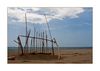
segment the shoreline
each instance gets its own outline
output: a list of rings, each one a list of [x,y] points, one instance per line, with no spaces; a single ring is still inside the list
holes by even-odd
[[[85,64],[83,63],[88,64],[92,64],[93,63],[92,60],[92,52],[93,48],[87,48],[89,49],[86,48],[82,49],[78,48],[80,49],[60,49],[60,53],[61,59],[60,60],[56,59],[55,58],[54,60],[52,55],[46,55],[47,56],[43,55],[31,55],[33,56],[30,55],[23,58],[20,57],[14,60],[8,60],[8,64],[13,63],[15,64],[18,63],[24,64],[22,63],[26,64],[28,63],[31,64],[29,63],[35,64],[33,63],[37,64],[41,63],[39,64],[46,64],[44,63],[49,64],[53,64],[51,63],[56,64]],[[8,58],[10,56],[14,56],[18,55],[17,52],[12,52],[8,50]],[[57,51],[55,49],[55,55],[58,55]],[[44,58],[45,56],[47,59]],[[52,58],[49,57],[51,56]],[[44,59],[42,59],[43,57]],[[20,58],[22,59],[19,59]],[[30,59],[27,59],[28,58]]]

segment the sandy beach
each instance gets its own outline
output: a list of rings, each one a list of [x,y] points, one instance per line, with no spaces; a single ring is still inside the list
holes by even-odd
[[[58,59],[58,54],[56,50],[55,51],[55,55],[54,56],[51,54],[40,54],[38,53],[34,54],[30,53],[32,54],[28,54],[21,56],[19,56],[17,51],[9,51],[8,49],[8,58],[15,58],[13,59],[8,59],[8,64],[13,64],[11,63],[18,64],[16,63],[20,64],[24,64],[22,63],[27,64],[31,64],[29,63],[34,64],[91,64],[92,62],[92,48],[78,48],[74,49],[60,49],[60,57],[62,58]]]

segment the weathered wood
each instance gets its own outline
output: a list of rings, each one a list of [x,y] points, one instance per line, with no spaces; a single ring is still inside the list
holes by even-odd
[[[60,50],[57,42],[55,38],[54,37],[54,42],[56,45],[58,49],[58,59],[61,59],[60,52]]]
[[[48,42],[47,37],[48,39],[47,35],[47,31],[46,34],[46,53],[48,49],[47,50],[48,46]]]
[[[36,40],[36,53],[37,51],[37,38]],[[38,32],[36,32],[36,36],[38,36]]]
[[[15,60],[15,56],[11,56],[7,58],[9,59],[7,60]]]
[[[38,42],[39,46],[41,52],[41,40],[39,39],[39,43]],[[41,37],[41,34],[39,32],[39,38]]]
[[[37,39],[46,40],[46,39],[47,38],[42,39],[44,38],[40,37],[42,38],[38,37],[29,36],[29,38],[33,38]],[[18,35],[22,37],[28,37],[23,35],[22,35]],[[47,41],[51,41],[49,42],[53,41],[51,39],[47,39]]]
[[[41,39],[41,50],[40,50],[42,54],[42,42],[44,40]],[[42,38],[42,31],[41,33],[41,37],[39,37]]]
[[[28,42],[31,30],[30,29],[26,40],[25,47],[25,52],[28,53]]]
[[[21,55],[23,55],[23,48],[19,35],[17,39],[18,41],[18,48],[21,48]]]
[[[43,35],[42,38],[43,36],[42,47],[42,53],[44,53],[44,33],[43,31]]]
[[[32,41],[32,37],[31,39],[30,49],[30,53],[31,53],[32,45],[33,47]]]
[[[33,38],[34,50],[35,52],[35,39],[36,31],[34,27],[34,38]]]
[[[51,41],[52,49],[52,53],[54,56],[54,49],[53,44],[53,40]]]
[[[48,46],[50,46],[51,47],[52,51],[50,53],[52,53],[54,55],[54,42],[56,45],[58,47],[57,41],[57,43],[55,38],[53,39],[51,34],[50,27],[47,21],[47,19],[45,15],[46,23],[47,23],[47,26],[48,28],[47,31],[44,32],[44,31],[42,33],[39,33],[36,30],[34,26],[34,35],[33,36],[30,36],[30,32],[32,32],[29,30],[29,32],[27,31],[27,17],[25,12],[25,23],[26,23],[26,35],[24,36],[24,35],[19,35],[17,39],[18,40],[18,42],[17,41],[15,41],[18,45],[19,48],[21,49],[21,53],[22,55],[26,52],[26,53],[30,53],[28,51],[29,49],[28,43],[29,43],[30,47],[34,47],[34,51],[37,51],[38,50],[37,47],[40,47],[41,48],[40,53],[47,53],[48,51],[47,51],[48,49],[47,48],[48,48]],[[20,37],[25,37],[26,38],[26,41],[25,41],[25,47],[23,48]],[[49,34],[49,39],[47,34],[47,31],[49,32],[48,34]],[[30,38],[31,39],[31,43],[28,42]],[[58,52],[59,52],[59,48],[58,48]],[[50,42],[50,45],[49,45],[49,42]],[[30,52],[31,52],[31,49]],[[60,53],[59,56],[60,56]],[[26,51],[24,52],[24,51]],[[34,53],[35,53],[35,52]]]
[[[27,37],[26,38],[26,40],[24,52],[27,52],[28,46],[27,41]],[[25,18],[26,30],[26,36],[27,36],[27,19],[26,12],[25,14]]]

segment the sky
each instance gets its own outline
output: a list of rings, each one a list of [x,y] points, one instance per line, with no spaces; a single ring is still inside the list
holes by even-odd
[[[18,35],[25,35],[25,12],[26,14],[28,27],[28,31],[31,30],[31,34],[29,35],[33,36],[34,35],[33,30],[34,32],[34,26],[38,33],[39,32],[47,31],[48,37],[49,39],[50,37],[50,33],[49,35],[48,30],[45,17],[44,15],[46,15],[47,19],[48,22],[50,27],[51,33],[53,38],[56,38],[57,42],[58,43],[60,47],[92,47],[92,32],[93,34],[92,29],[92,8],[90,7],[63,7],[65,8],[61,7],[60,8],[54,7],[42,7],[38,8],[26,7],[27,8],[23,7],[9,7],[7,11],[8,15],[7,17],[8,19],[8,24],[7,22],[8,28],[8,47],[14,47],[12,46],[16,47],[18,45],[12,40],[17,40]],[[22,42],[23,44],[24,46],[24,41]],[[22,38],[23,40],[25,39],[23,38]]]

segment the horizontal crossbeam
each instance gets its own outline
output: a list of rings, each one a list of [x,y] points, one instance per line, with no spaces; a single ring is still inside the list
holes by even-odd
[[[49,39],[37,37],[30,36],[18,35],[22,37],[27,37],[32,38],[45,40],[52,42],[54,42],[54,41]]]

